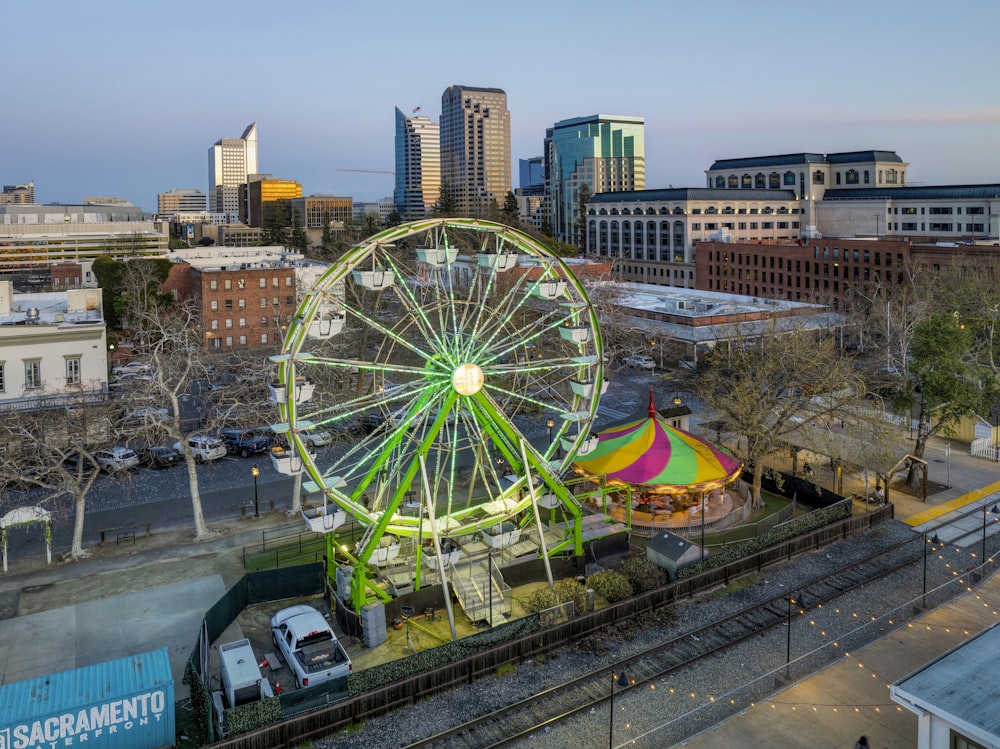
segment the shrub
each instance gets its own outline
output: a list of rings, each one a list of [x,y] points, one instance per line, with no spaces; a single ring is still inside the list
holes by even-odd
[[[566,579],[555,582],[556,597],[559,603],[573,602],[575,609],[576,615],[581,615],[587,611],[587,588],[575,579]]]
[[[592,589],[610,603],[615,603],[627,599],[633,595],[633,587],[625,576],[615,571],[605,570],[590,575],[586,581],[588,587]]]
[[[625,576],[636,593],[641,593],[661,587],[668,583],[668,577],[667,572],[645,557],[631,557],[625,561],[620,569],[620,573]]]

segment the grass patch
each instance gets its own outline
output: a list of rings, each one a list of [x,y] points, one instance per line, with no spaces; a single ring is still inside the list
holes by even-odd
[[[497,668],[496,672],[497,678],[502,678],[514,675],[517,670],[516,666],[512,664],[503,664]]]
[[[718,600],[732,593],[740,591],[764,579],[764,575],[760,574],[755,574],[743,577],[721,588],[717,589],[708,595],[706,600]]]

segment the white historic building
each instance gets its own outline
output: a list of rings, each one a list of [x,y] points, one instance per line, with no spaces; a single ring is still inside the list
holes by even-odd
[[[74,403],[99,402],[107,397],[108,367],[106,329],[103,317],[101,290],[92,288],[54,292],[15,294],[11,281],[0,281],[0,409],[34,409]]]

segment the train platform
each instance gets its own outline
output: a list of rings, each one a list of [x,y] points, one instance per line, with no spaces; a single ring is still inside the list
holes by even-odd
[[[998,621],[1000,617],[1000,575],[994,574],[979,587],[901,627],[862,649],[851,653],[832,665],[713,727],[680,743],[692,749],[718,749],[736,747],[809,746],[813,749],[851,749],[861,736],[867,736],[871,749],[900,749],[918,746],[918,716],[897,705],[890,699],[890,686]]]

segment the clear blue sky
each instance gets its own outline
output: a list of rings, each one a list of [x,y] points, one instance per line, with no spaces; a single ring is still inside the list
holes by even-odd
[[[541,154],[545,128],[558,120],[598,113],[643,116],[646,123],[647,188],[703,186],[705,171],[715,159],[807,151],[894,150],[908,163],[911,184],[1000,183],[999,1],[959,0],[943,5],[922,0],[845,0],[803,3],[780,0],[704,0],[700,3],[659,0],[504,0],[488,3],[449,0],[360,2],[230,0],[199,2],[0,0],[6,70],[0,89],[0,184],[34,181],[39,202],[79,202],[87,195],[115,195],[155,211],[155,194],[177,186],[207,190],[207,150],[219,137],[238,137],[249,122],[258,122],[260,170],[302,183],[304,194],[331,193],[369,200],[392,194],[392,176],[336,171],[340,169],[394,169],[394,106],[439,120],[441,93],[451,84],[503,88],[509,96],[515,187],[518,159]]]

